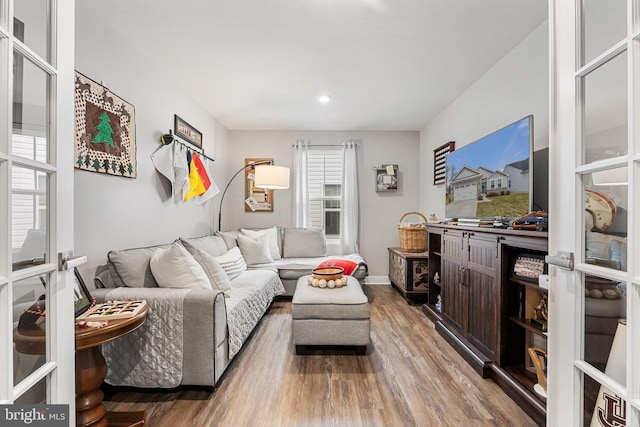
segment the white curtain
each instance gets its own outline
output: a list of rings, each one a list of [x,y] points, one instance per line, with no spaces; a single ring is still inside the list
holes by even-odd
[[[357,141],[351,140],[342,144],[343,146],[343,168],[342,189],[340,219],[340,249],[342,254],[359,253],[359,243],[358,239],[359,223],[359,205],[358,182],[357,159]]]
[[[293,178],[292,191],[293,195],[292,200],[292,226],[299,228],[306,228],[310,226],[310,217],[308,187],[308,172],[307,168],[308,160],[308,143],[303,140],[297,140],[293,148]]]

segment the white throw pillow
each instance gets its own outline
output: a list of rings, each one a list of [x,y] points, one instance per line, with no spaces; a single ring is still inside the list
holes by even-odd
[[[174,243],[168,248],[163,248],[157,249],[150,259],[150,269],[159,287],[168,288],[201,289],[212,289],[211,284],[204,270],[188,252],[183,246],[178,243]]]
[[[269,247],[270,253],[273,260],[277,260],[281,258],[278,235],[278,231],[277,227],[272,227],[267,229],[257,230],[241,229],[240,232],[248,237],[255,239],[258,237],[265,235],[268,237]]]
[[[252,238],[239,233],[237,240],[238,246],[246,263],[249,265],[272,263],[274,261],[270,253],[268,236],[264,235]]]
[[[247,265],[241,253],[239,248],[236,246],[231,249],[223,255],[215,258],[220,265],[228,276],[229,280],[232,280],[237,277],[241,274],[247,269]]]
[[[219,290],[224,292],[229,290],[231,287],[229,278],[226,273],[215,258],[211,255],[201,250],[195,250],[193,257],[201,266],[208,278],[214,290]]]

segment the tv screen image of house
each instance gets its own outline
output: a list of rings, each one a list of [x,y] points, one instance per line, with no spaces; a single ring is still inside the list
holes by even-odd
[[[515,218],[530,212],[531,203],[530,199],[532,180],[531,173],[533,117],[530,115],[450,153],[446,156],[446,206],[445,213],[448,218]]]

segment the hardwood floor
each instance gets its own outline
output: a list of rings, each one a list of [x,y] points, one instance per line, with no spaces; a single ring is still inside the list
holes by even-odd
[[[440,337],[418,306],[409,306],[401,296],[389,286],[368,286],[366,290],[371,303],[371,342],[364,357],[350,350],[337,348],[312,349],[304,356],[297,356],[291,340],[291,302],[276,300],[241,353],[236,358],[219,387],[214,393],[198,388],[188,388],[166,392],[121,389],[105,387],[105,404],[108,410],[147,410],[147,425],[154,427],[205,426],[310,426],[535,426],[534,422],[492,381],[483,379]]]

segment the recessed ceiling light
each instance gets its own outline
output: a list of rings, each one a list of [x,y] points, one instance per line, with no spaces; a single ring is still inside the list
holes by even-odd
[[[318,97],[318,101],[323,104],[326,104],[330,102],[331,98],[329,95],[328,95],[325,94]]]

